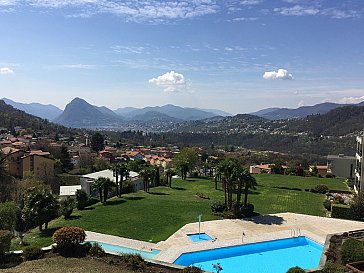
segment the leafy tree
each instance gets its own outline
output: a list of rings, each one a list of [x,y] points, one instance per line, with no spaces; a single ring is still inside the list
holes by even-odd
[[[72,170],[73,168],[73,164],[71,163],[71,159],[70,154],[69,154],[66,146],[62,145],[61,149],[60,150],[60,158],[62,171],[66,172]]]
[[[39,230],[43,230],[43,223],[45,226],[47,230],[49,221],[57,217],[58,212],[59,208],[59,203],[55,196],[47,188],[41,187],[31,187],[24,192],[22,196],[22,204],[23,202],[22,210],[27,226],[31,226],[36,225],[39,227]]]
[[[96,159],[95,157],[94,167],[93,165],[94,171],[99,171],[104,170],[109,168],[109,164],[105,159],[97,157]]]
[[[0,203],[0,230],[13,230],[14,227],[16,223],[16,219],[17,213],[19,209],[17,205],[13,202],[6,202],[4,203]]]
[[[96,132],[96,133],[92,135],[91,140],[91,148],[96,152],[98,152],[104,149],[105,145],[104,144],[104,136],[98,132]]]
[[[76,206],[78,210],[83,210],[87,205],[88,197],[87,193],[83,190],[81,189],[76,191]]]
[[[357,221],[358,220],[363,221],[364,219],[364,192],[360,191],[362,192],[357,193],[359,194],[355,196],[354,195],[353,202],[351,205],[351,210],[353,214]]]
[[[173,162],[176,168],[181,173],[181,177],[184,181],[187,177],[187,172],[192,172],[196,166],[198,161],[198,153],[194,150],[196,149],[186,147],[186,148],[182,149],[180,153],[174,158]]]

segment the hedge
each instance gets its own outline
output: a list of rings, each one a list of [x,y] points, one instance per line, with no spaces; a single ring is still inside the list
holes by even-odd
[[[331,217],[334,218],[345,219],[350,220],[354,220],[355,218],[351,209],[350,206],[349,206],[342,204],[332,204],[331,209]]]
[[[360,261],[364,260],[364,242],[359,241],[354,239],[349,239],[343,243],[341,250],[341,256],[343,264]]]

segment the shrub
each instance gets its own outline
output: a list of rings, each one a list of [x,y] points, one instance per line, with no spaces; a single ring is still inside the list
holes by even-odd
[[[18,209],[17,205],[13,202],[3,202],[5,203],[0,203],[0,220],[1,218],[0,225],[0,230],[11,230],[14,228],[15,224],[16,217]]]
[[[185,267],[182,271],[182,273],[203,273],[203,270],[201,268],[193,266],[187,266],[189,267]]]
[[[91,247],[88,252],[89,254],[89,255],[97,257],[102,257],[105,253],[105,252],[101,246],[97,243],[93,243]]]
[[[354,239],[349,239],[343,243],[341,250],[341,257],[343,264],[364,260],[364,242],[359,241]]]
[[[67,198],[61,201],[60,204],[60,212],[64,217],[66,219],[70,218],[71,215],[75,206],[75,202],[71,197],[67,197]]]
[[[325,199],[323,203],[323,207],[324,206],[326,210],[331,211],[331,201],[329,199]]]
[[[254,205],[249,203],[248,203],[246,207],[243,207],[242,212],[245,217],[251,217],[253,215],[254,211]]]
[[[7,252],[9,251],[12,237],[12,233],[10,231],[6,230],[0,230],[0,262],[3,260],[5,252]]]
[[[83,210],[87,205],[88,200],[88,196],[86,192],[85,191],[81,189],[76,191],[76,206],[78,210]]]
[[[296,266],[294,267],[290,267],[292,268],[288,269],[287,273],[305,273],[306,271],[300,267]]]
[[[93,197],[89,197],[87,201],[86,207],[89,206],[93,205],[99,202],[100,200],[97,198]]]
[[[322,271],[322,273],[345,273],[346,269],[344,266],[340,265],[330,262],[326,262],[326,263]]]
[[[354,216],[350,207],[346,205],[340,204],[332,204],[331,209],[331,217],[335,218],[352,220],[353,218],[354,220]]]
[[[62,248],[66,248],[76,246],[84,242],[86,235],[84,229],[77,227],[66,226],[59,229],[54,232],[53,236],[53,240],[57,245],[57,247]]]
[[[327,185],[323,184],[320,184],[315,186],[314,191],[318,193],[325,194],[327,193],[329,189]]]
[[[211,204],[211,207],[212,213],[221,213],[225,211],[226,209],[225,203],[220,201],[216,201]]]
[[[327,178],[335,178],[335,175],[334,175],[330,173],[329,173],[324,176]]]
[[[293,267],[289,269],[286,273],[305,273],[305,270],[301,268],[296,266],[297,267]]]
[[[44,254],[41,248],[34,246],[27,246],[23,251],[23,255],[24,259],[29,261],[32,260],[36,260],[44,257]]]
[[[141,269],[145,268],[146,264],[142,257],[138,254],[124,254],[120,256],[122,261],[129,267],[133,268],[134,269]]]

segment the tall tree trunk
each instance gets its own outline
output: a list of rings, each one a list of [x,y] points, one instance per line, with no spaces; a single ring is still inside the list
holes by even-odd
[[[104,190],[104,204],[106,204],[108,196],[108,188],[105,187]]]
[[[237,204],[239,205],[240,203],[242,191],[242,184],[239,180],[238,182],[237,195]]]
[[[216,174],[214,179],[215,183],[215,190],[217,190],[217,181],[218,179]]]
[[[103,199],[102,196],[103,198],[102,192],[102,188],[99,189],[99,194],[100,202],[103,203]]]
[[[119,188],[119,174],[120,173],[116,172],[116,177],[115,175],[116,183],[116,194],[119,198],[120,197]]]
[[[120,186],[119,193],[120,194],[119,196],[120,198],[122,193],[123,179],[123,175],[121,175],[119,185]]]
[[[248,192],[249,188],[247,183],[245,184],[244,197],[244,207],[246,207],[248,202]]]
[[[225,181],[223,178],[222,184],[223,182],[224,194],[224,199],[225,207],[227,208],[228,207],[227,200],[227,191],[226,186],[227,186]]]

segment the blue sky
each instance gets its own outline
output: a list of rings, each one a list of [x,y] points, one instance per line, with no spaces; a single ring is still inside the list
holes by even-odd
[[[364,0],[233,0],[217,1],[211,0],[167,1],[145,0],[140,1],[72,0],[0,0],[0,96],[23,102],[51,103],[62,108],[74,97],[81,97],[96,105],[104,105],[112,109],[128,106],[138,107],[160,105],[170,103],[183,106],[220,109],[233,113],[244,113],[274,106],[293,108],[328,101],[350,103],[364,101]]]

